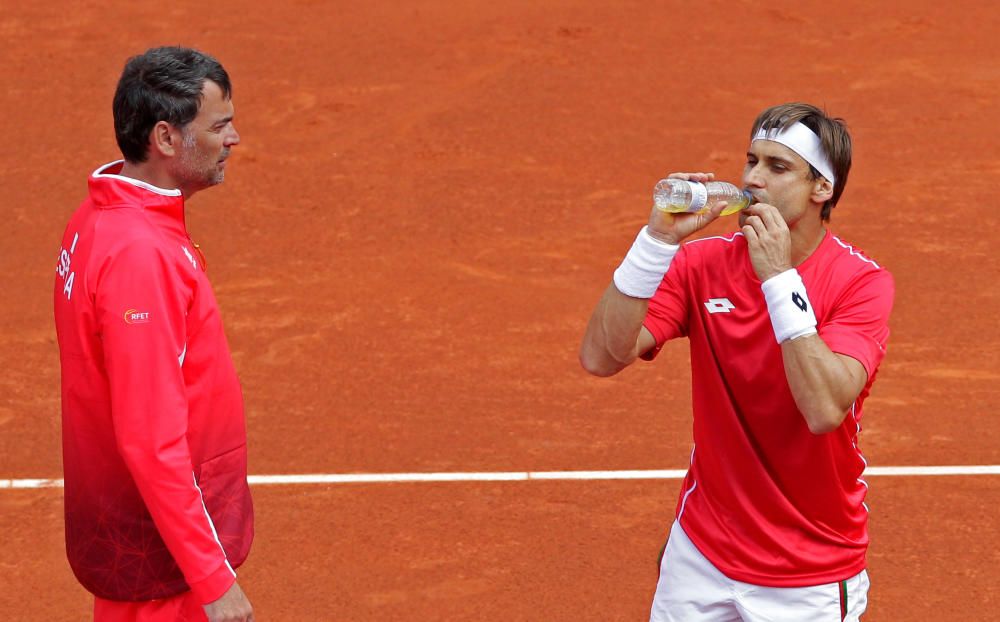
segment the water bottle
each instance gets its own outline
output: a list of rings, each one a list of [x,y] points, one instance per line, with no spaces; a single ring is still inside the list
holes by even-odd
[[[669,178],[660,180],[654,188],[654,204],[656,208],[669,213],[695,213],[707,211],[709,207],[720,201],[725,201],[729,204],[721,213],[721,215],[733,214],[745,208],[752,202],[753,198],[749,191],[741,189],[730,183],[718,181],[710,181],[706,183]]]

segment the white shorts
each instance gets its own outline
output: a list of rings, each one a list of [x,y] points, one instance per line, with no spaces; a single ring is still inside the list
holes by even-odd
[[[660,565],[660,574],[653,600],[650,618],[651,622],[842,622],[858,622],[866,609],[869,580],[866,570],[845,581],[807,587],[781,588],[757,586],[728,578],[701,554],[675,520]]]

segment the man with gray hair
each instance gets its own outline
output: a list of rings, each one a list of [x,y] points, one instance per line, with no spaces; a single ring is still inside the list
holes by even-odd
[[[739,232],[681,242],[716,219],[727,204],[720,202],[701,212],[670,214],[655,207],[593,313],[581,346],[580,363],[598,377],[614,375],[638,359],[653,359],[667,340],[684,336],[690,340],[695,444],[664,552],[650,618],[654,622],[712,622],[794,620],[858,620],[867,606],[866,550],[868,545],[865,462],[858,447],[863,405],[885,353],[895,284],[888,271],[828,231],[825,226],[844,189],[851,164],[851,139],[843,122],[808,104],[794,103],[767,108],[753,124],[742,182],[754,199],[739,215]],[[669,176],[701,184],[714,178],[711,173],[675,173]]]
[[[228,74],[216,59],[193,49],[163,46],[127,60],[112,102],[116,137],[124,159],[99,167],[89,178],[89,196],[72,216],[64,234],[56,265],[54,308],[61,363],[67,559],[81,584],[95,595],[94,618],[97,622],[253,621],[252,607],[236,581],[235,569],[247,558],[253,535],[253,511],[247,479],[246,431],[241,389],[225,337],[217,304],[207,277],[204,257],[185,229],[185,201],[200,190],[222,182],[231,150],[241,140],[233,124],[232,90]]]

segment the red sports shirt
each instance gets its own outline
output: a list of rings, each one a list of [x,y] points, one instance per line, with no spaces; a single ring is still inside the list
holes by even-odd
[[[730,236],[696,240],[683,245],[651,303],[645,323],[659,345],[644,358],[653,358],[666,339],[689,336],[693,384],[693,429],[695,446],[677,507],[677,518],[698,549],[725,575],[740,581],[772,587],[808,586],[842,580],[864,570],[868,538],[863,473],[866,463],[858,447],[863,405],[885,353],[895,284],[889,272],[828,232],[817,250],[798,267],[818,322],[817,332],[832,351],[858,359],[867,371],[868,381],[839,429],[826,434],[812,435],[795,404],[785,375],[780,347],[776,342],[760,283],[753,270],[742,233]]]
[[[241,390],[222,327],[215,298],[184,224],[184,201],[179,191],[161,189],[119,175],[120,161],[97,169],[89,181],[89,196],[74,213],[65,232],[56,269],[54,307],[62,370],[63,446],[67,553],[72,569],[84,587],[101,598],[130,601],[163,598],[191,589],[203,603],[220,597],[235,581],[234,569],[247,557],[253,534],[253,513],[247,480],[246,435]]]

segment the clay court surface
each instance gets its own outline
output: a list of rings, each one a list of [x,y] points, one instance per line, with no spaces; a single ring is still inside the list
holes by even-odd
[[[898,290],[888,357],[866,407],[861,447],[871,466],[1000,465],[1000,304],[997,207],[1000,69],[996,47],[997,8],[986,2],[667,2],[366,2],[77,3],[59,0],[0,7],[3,148],[0,152],[2,304],[0,308],[0,479],[61,478],[58,357],[51,314],[53,269],[65,220],[86,193],[86,176],[117,156],[109,104],[124,59],[153,45],[181,43],[216,54],[231,73],[240,135],[224,186],[199,194],[188,204],[188,229],[205,251],[247,401],[252,475],[684,469],[690,450],[690,380],[686,342],[671,343],[659,358],[607,381],[586,376],[576,361],[578,343],[593,305],[646,217],[654,181],[672,170],[709,170],[738,182],[751,121],[768,104],[811,101],[848,120],[855,142],[855,165],[830,227],[895,273]],[[240,578],[262,621],[645,621],[656,578],[656,557],[670,524],[680,483],[675,479],[256,485],[257,539]],[[871,476],[870,622],[993,620],[997,617],[1000,475]],[[86,621],[92,599],[74,580],[63,554],[61,488],[0,489],[0,621]],[[728,217],[710,232],[732,231],[736,219]]]

